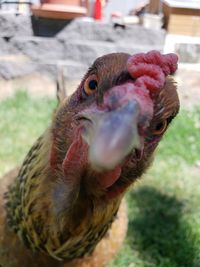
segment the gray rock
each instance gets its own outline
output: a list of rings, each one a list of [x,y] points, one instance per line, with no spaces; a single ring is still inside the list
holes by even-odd
[[[91,65],[94,60],[98,57],[108,53],[116,52],[116,45],[112,43],[105,42],[89,41],[80,41],[76,40],[71,42],[66,41],[64,44],[64,48],[65,52],[64,58],[67,59],[73,60],[87,65],[87,66]]]
[[[195,63],[200,63],[200,44],[190,43],[177,43],[175,46],[175,50],[179,55],[179,60],[180,62]]]
[[[131,54],[139,53],[148,52],[151,50],[157,50],[161,52],[162,52],[163,48],[163,46],[155,45],[154,46],[148,45],[142,45],[138,46],[138,45],[125,44],[121,43],[123,44],[117,44],[116,47],[116,51],[119,52],[123,52]]]
[[[59,61],[57,65],[57,71],[60,71],[58,70],[63,69],[64,71],[64,76],[66,79],[67,80],[78,80],[82,79],[82,78],[85,74],[88,68],[88,65],[83,63],[76,62],[73,60],[62,60],[64,61]]]
[[[153,45],[157,44],[162,45],[164,44],[165,32],[164,30],[158,30],[148,29],[141,26],[137,25],[128,26],[124,29],[120,27],[114,28],[112,24],[99,22],[92,22],[84,21],[80,19],[77,19],[68,24],[57,36],[58,39],[67,42],[71,42],[75,40],[83,40],[103,41],[113,43],[124,43],[131,42],[136,45]]]
[[[10,54],[17,53],[17,49],[6,39],[2,38],[0,38],[0,55]]]
[[[75,40],[88,40],[114,42],[118,39],[117,32],[113,30],[113,28],[111,24],[107,24],[99,22],[89,22],[81,20],[82,19],[76,19],[78,20],[74,20],[70,23],[58,34],[57,33],[57,38],[60,40],[66,40],[70,41]]]
[[[124,29],[122,28],[114,28],[111,24],[98,22],[89,22],[78,19],[73,21],[69,24],[57,35],[57,39],[64,44],[64,58],[77,61],[89,65],[98,57],[108,53],[117,52],[125,52],[133,54],[139,52],[145,52],[156,49],[157,50],[162,51],[164,44],[165,35],[165,31],[161,30],[157,30],[147,29],[139,25],[129,26]]]
[[[143,27],[139,25],[133,25],[126,28],[126,29],[121,32],[121,35],[117,41],[118,44],[129,44],[129,45],[133,44],[133,46],[138,46],[145,45],[152,46],[152,48],[156,45],[162,46],[164,45],[165,35],[165,31],[163,30],[158,30],[148,29]]]
[[[31,18],[28,16],[19,15],[17,16],[13,14],[0,14],[0,37],[5,37],[10,38],[14,36],[28,36],[32,35]]]
[[[28,74],[29,74],[35,71],[36,67],[36,65],[32,63],[27,63],[21,64],[21,62],[17,63],[17,62],[0,61],[0,77],[4,79],[9,80],[18,77]]]
[[[112,24],[99,22],[90,22],[79,19],[73,21],[65,26],[55,38],[37,37],[32,35],[31,19],[28,16],[0,15],[0,78],[9,79],[35,72],[43,74],[56,80],[58,69],[61,65],[65,72],[66,80],[80,79],[86,71],[89,65],[98,57],[108,53],[119,52],[135,53],[140,52],[145,52],[153,49],[162,50],[164,42],[165,32],[161,30],[146,29],[138,25],[132,26],[128,26],[124,29],[119,27],[114,28]],[[24,55],[25,59],[18,61],[17,55]],[[7,59],[6,55],[12,56]]]
[[[39,62],[43,62],[50,63],[48,62],[54,63],[58,60],[63,59],[64,54],[63,45],[59,41],[54,38],[34,37],[30,36],[32,37],[15,37],[11,39],[11,43],[18,51],[19,52],[26,55],[31,59],[34,61]]]

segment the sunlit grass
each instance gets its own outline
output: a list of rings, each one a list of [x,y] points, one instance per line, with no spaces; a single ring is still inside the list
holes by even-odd
[[[186,111],[182,110],[177,118],[172,124],[168,132],[162,141],[159,146],[154,163],[143,179],[137,183],[133,189],[128,193],[127,198],[129,206],[129,228],[127,237],[124,246],[116,259],[108,266],[113,267],[200,267],[200,166],[200,117],[200,108],[196,108],[192,111]],[[30,98],[24,93],[18,93],[15,97],[0,103],[0,138],[1,142],[0,157],[0,175],[4,173],[20,163],[28,150],[37,137],[41,134],[51,119],[52,113],[56,105],[56,101],[50,99]]]
[[[46,98],[36,98],[32,99],[24,92],[18,92],[14,98],[11,98],[0,103],[0,138],[1,142],[0,153],[0,174],[2,174],[21,163],[26,153],[36,139],[43,131],[50,121],[52,113],[56,105],[56,101]]]
[[[196,108],[191,111],[182,110],[168,131],[165,137],[160,144],[153,165],[141,181],[137,183],[127,196],[129,207],[129,228],[126,242],[118,256],[109,267],[200,267],[200,167],[200,108]]]

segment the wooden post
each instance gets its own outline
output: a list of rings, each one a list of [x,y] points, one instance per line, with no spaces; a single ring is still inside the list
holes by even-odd
[[[149,2],[148,13],[155,14],[159,14],[160,12],[161,5],[160,4],[160,0],[149,0]]]
[[[56,85],[56,94],[58,102],[58,105],[62,102],[65,97],[67,97],[67,93],[65,88],[65,84],[64,71],[63,66],[58,66],[58,71]]]

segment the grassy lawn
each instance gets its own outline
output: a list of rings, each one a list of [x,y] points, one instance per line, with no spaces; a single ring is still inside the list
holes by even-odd
[[[182,110],[160,145],[153,165],[146,175],[144,179],[137,183],[134,188],[128,193],[127,198],[129,205],[129,228],[126,241],[119,255],[108,267],[200,267],[200,108],[196,108],[191,111],[186,111]],[[31,99],[24,93],[18,93],[15,97],[0,103],[0,138],[1,142],[0,159],[0,174],[3,174],[21,162],[27,151],[34,141],[46,127],[50,121],[52,112],[56,105],[55,101],[48,99]]]

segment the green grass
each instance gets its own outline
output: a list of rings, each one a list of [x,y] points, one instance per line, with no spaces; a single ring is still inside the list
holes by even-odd
[[[170,128],[159,146],[154,163],[143,179],[130,191],[127,197],[129,208],[129,228],[126,242],[118,256],[109,267],[200,267],[200,108],[196,108],[190,111],[186,111],[182,110],[179,115]]]
[[[142,180],[136,184],[134,188],[130,190],[127,196],[129,207],[129,226],[127,238],[121,251],[117,257],[108,267],[200,267],[200,166],[200,124],[200,107],[190,111],[182,110],[177,118],[173,123],[165,137],[161,142],[153,165]],[[0,103],[0,138],[1,142],[0,159],[0,174],[4,173],[21,162],[27,151],[36,138],[41,134],[50,121],[52,112],[56,105],[55,101],[48,99],[31,99],[24,93],[18,93],[15,97]]]
[[[0,155],[0,175],[8,171],[12,168],[21,163],[28,150],[39,135],[43,132],[45,128],[49,123],[51,118],[52,112],[56,106],[56,102],[50,99],[44,98],[42,99],[38,98],[32,99],[24,92],[19,91],[14,98],[9,99],[0,103],[0,138],[1,142]]]

